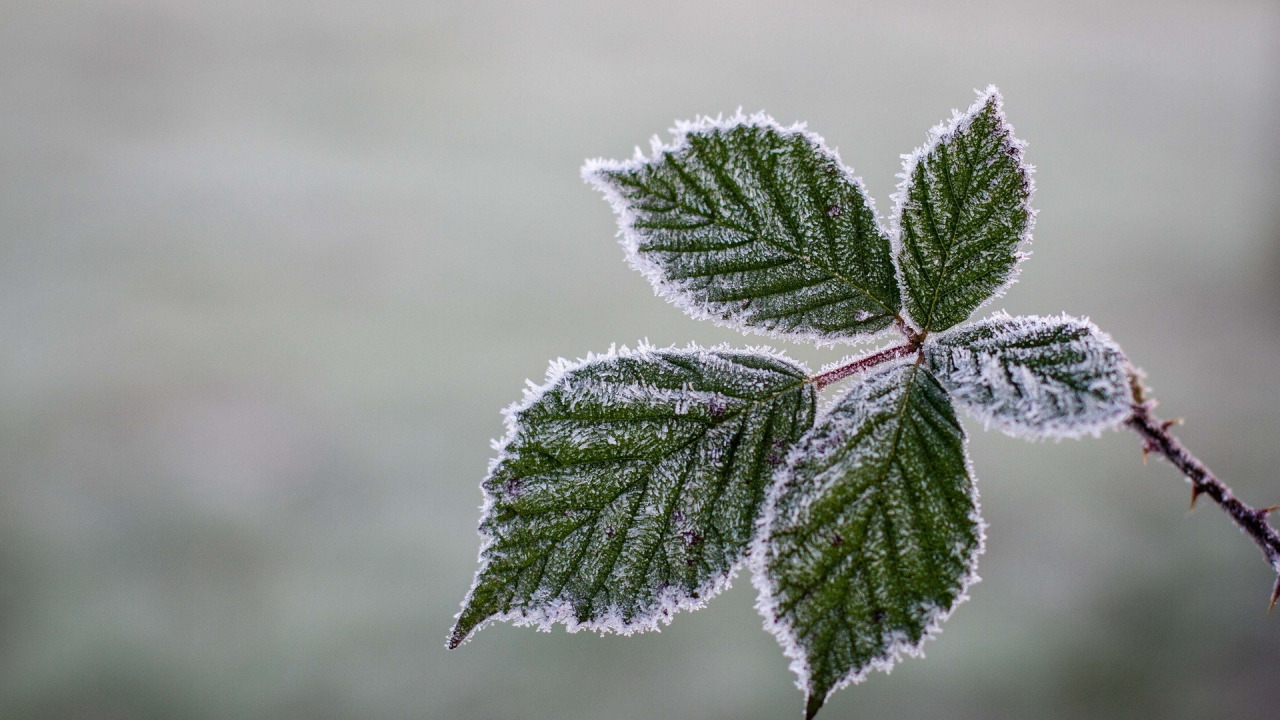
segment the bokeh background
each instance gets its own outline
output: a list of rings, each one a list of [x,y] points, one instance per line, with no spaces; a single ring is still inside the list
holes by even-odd
[[[554,359],[625,343],[760,342],[683,317],[623,263],[609,207],[577,178],[585,156],[623,157],[680,117],[763,108],[782,121],[808,120],[863,177],[883,212],[903,153],[986,83],[998,83],[1037,172],[1039,224],[1021,283],[992,307],[1012,312],[1089,314],[1147,371],[1167,417],[1186,416],[1180,435],[1249,502],[1280,504],[1280,5],[1272,0],[874,3],[657,0],[642,3],[275,0],[4,1],[0,6],[0,717],[87,720],[165,718],[434,719],[799,718],[802,702],[775,641],[761,630],[748,581],[657,634],[624,638],[491,626],[457,652],[442,645],[476,565],[479,486],[505,406]],[[1158,460],[1144,467],[1135,436],[1121,432],[1079,442],[1024,444],[968,423],[990,531],[980,584],[920,659],[836,696],[823,718],[1276,718],[1280,617],[1264,613],[1272,577],[1256,549],[1209,503],[1188,515],[1186,483]],[[780,344],[815,367],[843,353]]]

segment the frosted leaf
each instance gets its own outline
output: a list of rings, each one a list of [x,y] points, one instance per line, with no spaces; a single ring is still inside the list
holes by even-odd
[[[654,140],[652,154],[624,162],[597,160],[586,163],[582,176],[605,194],[619,217],[620,233],[630,262],[650,280],[658,293],[692,315],[739,329],[821,342],[852,341],[890,326],[902,305],[888,240],[861,182],[818,137],[799,126],[784,128],[762,113],[748,117],[740,114],[726,121],[707,119],[677,125],[670,145]]]
[[[791,445],[814,421],[815,392],[802,367],[776,354],[720,348],[658,349],[643,347],[552,366],[545,385],[533,388],[507,412],[508,432],[484,482],[481,565],[449,640],[450,648],[459,645],[476,629],[494,618],[547,629],[554,625],[626,633],[656,628],[677,610],[697,608],[727,586],[750,541],[769,478]]]
[[[982,421],[1016,437],[1041,438],[1079,437],[1113,427],[1130,415],[1132,402],[1125,357],[1119,347],[1090,321],[1069,317],[1012,317],[1002,313],[931,338],[924,347],[928,366],[961,406]]]
[[[983,539],[975,486],[968,467],[964,435],[946,393],[926,369],[911,363],[901,363],[876,371],[852,388],[794,447],[769,492],[751,562],[765,624],[782,645],[807,699],[807,717],[812,717],[834,690],[863,679],[872,668],[888,670],[903,653],[918,655],[922,644],[965,596],[965,588],[976,579],[974,572]]]
[[[1015,138],[1002,110],[1002,99],[995,87],[989,87],[967,111],[932,129],[925,146],[906,156],[891,221],[907,308],[914,323],[923,331],[941,331],[965,320],[974,310],[1002,293],[1016,278],[1018,264],[1025,255],[1018,246],[1030,241],[1035,212],[1029,207],[1034,188],[1031,167],[1023,161],[1023,143]]]

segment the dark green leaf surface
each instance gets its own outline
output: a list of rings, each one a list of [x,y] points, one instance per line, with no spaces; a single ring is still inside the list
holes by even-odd
[[[454,648],[490,618],[548,627],[560,621],[570,628],[628,633],[657,627],[679,609],[696,608],[725,587],[751,539],[768,480],[792,444],[813,424],[815,393],[802,367],[775,355],[724,349],[643,349],[553,366],[546,385],[534,390],[508,413],[509,432],[483,486],[487,499],[480,530],[483,540],[480,569],[448,643]]]
[[[855,340],[857,335],[877,332],[892,324],[901,303],[887,235],[881,229],[860,181],[818,137],[799,128],[783,128],[763,115],[680,125],[672,146],[655,145],[653,155],[626,162],[594,161],[583,168],[584,177],[606,194],[617,214],[630,261],[645,273],[659,293],[695,317],[712,319],[728,326],[776,335],[830,342]]]
[[[914,364],[899,364],[874,373],[856,386],[796,445],[766,500],[765,531],[753,550],[753,571],[760,596],[757,605],[767,625],[783,646],[807,698],[807,713],[810,718],[837,688],[861,680],[871,668],[888,669],[902,653],[914,653],[960,600],[973,575],[982,540],[974,483],[968,472],[963,433],[947,395],[928,371]]]
[[[968,112],[933,130],[929,142],[906,160],[904,180],[897,193],[894,220],[900,242],[897,259],[902,271],[907,309],[916,326],[925,331],[941,331],[965,320],[973,311],[998,294],[1014,280],[1022,242],[1029,240],[1034,214],[1029,205],[1033,191],[1030,167],[1023,162],[1022,150],[1002,112],[1000,94],[990,87]]]
[[[1069,317],[1011,317],[1002,313],[931,338],[924,347],[929,368],[960,405],[985,423],[1021,438],[1076,437],[1110,428],[1130,415],[1132,398],[1128,382],[1127,362],[1121,350],[1090,321]]]

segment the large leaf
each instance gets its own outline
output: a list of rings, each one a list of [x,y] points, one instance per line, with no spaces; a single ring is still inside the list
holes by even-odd
[[[653,155],[624,162],[596,160],[583,167],[583,176],[606,195],[619,217],[622,238],[631,263],[647,276],[658,293],[693,315],[736,328],[823,342],[850,341],[860,334],[875,333],[891,325],[902,305],[888,242],[861,182],[820,139],[800,126],[785,128],[761,114],[724,121],[707,119],[679,125],[670,146],[654,141]]]
[[[1130,415],[1132,399],[1124,355],[1105,333],[1088,321],[1070,317],[1011,317],[1002,313],[932,338],[924,345],[929,368],[960,405],[981,420],[1019,438],[1076,437],[1110,428]]]
[[[926,369],[906,362],[873,373],[844,396],[794,448],[771,489],[752,559],[754,578],[760,593],[757,604],[767,627],[780,641],[807,696],[807,717],[812,717],[833,691],[860,680],[873,668],[889,669],[903,653],[914,654],[963,597],[971,581],[983,540],[975,487],[968,470],[963,434],[946,393]]]
[[[509,431],[483,485],[486,499],[480,530],[483,539],[480,569],[448,643],[454,648],[490,618],[546,628],[561,621],[572,631],[582,628],[625,633],[656,628],[677,610],[695,608],[726,587],[752,536],[768,480],[790,446],[813,423],[815,392],[802,367],[775,355],[724,349],[643,349],[553,365],[545,385],[531,390],[508,414]]]
[[[1015,279],[1018,261],[1024,256],[1018,246],[1029,239],[1034,216],[1030,203],[1033,192],[1031,168],[1023,162],[1022,147],[1003,115],[999,92],[991,86],[967,112],[933,129],[925,146],[906,158],[892,221],[899,246],[896,258],[901,268],[909,313],[916,326],[927,332],[943,330],[965,320],[976,309],[1000,293]]]

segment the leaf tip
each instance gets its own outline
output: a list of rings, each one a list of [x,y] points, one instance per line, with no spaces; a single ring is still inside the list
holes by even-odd
[[[459,623],[452,631],[446,644],[446,648],[450,650],[456,649],[464,643],[470,633]]]
[[[812,720],[817,714],[825,702],[825,697],[821,694],[816,694],[810,693],[807,697],[805,715],[805,720]]]

